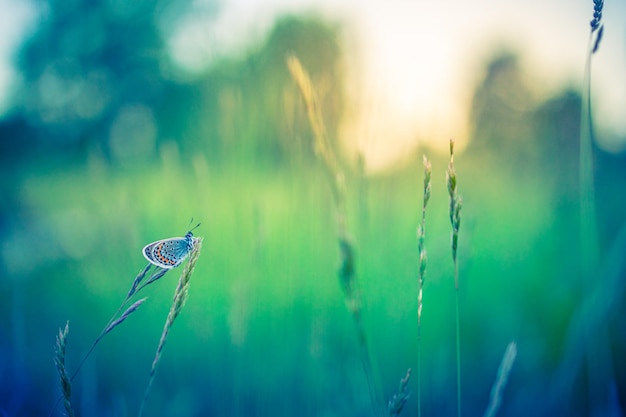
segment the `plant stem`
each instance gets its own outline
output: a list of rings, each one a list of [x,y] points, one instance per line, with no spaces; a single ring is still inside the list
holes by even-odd
[[[136,277],[131,290],[99,334],[92,344],[88,352],[83,356],[76,369],[72,374],[70,380],[73,381],[92,352],[105,335],[113,329],[110,327],[122,311],[139,291],[165,274],[168,270],[157,268],[157,271],[146,281],[141,284],[140,283],[151,268],[151,264],[148,264]]]
[[[580,142],[579,161],[580,167],[579,171],[580,191],[580,234],[581,256],[581,268],[582,276],[586,279],[591,275],[592,271],[598,260],[598,244],[596,220],[594,191],[592,138],[593,136],[591,106],[591,67],[593,32],[589,38],[583,85],[583,94],[581,107]]]
[[[418,417],[421,417],[421,318],[423,306],[423,287],[427,263],[427,253],[425,247],[425,229],[426,209],[430,197],[431,187],[431,177],[432,169],[431,164],[427,157],[423,155],[424,175],[423,200],[421,214],[421,222],[417,229],[418,253],[419,257],[418,278],[417,312],[418,338],[417,378],[418,390],[417,400],[418,406]]]
[[[157,369],[161,359],[164,346],[170,331],[175,320],[179,315],[187,300],[190,282],[197,260],[199,256],[202,244],[202,238],[194,238],[193,247],[189,255],[189,258],[182,272],[177,285],[173,299],[161,336],[152,364],[148,382],[138,413],[138,417],[143,416],[147,402],[155,377]]]
[[[362,361],[369,389],[373,411],[379,410],[384,414],[384,407],[376,395],[371,362],[367,342],[366,334],[361,315],[361,296],[355,269],[354,249],[348,233],[346,218],[346,192],[345,177],[337,158],[331,146],[317,97],[309,75],[296,56],[287,56],[287,67],[302,96],[314,139],[314,150],[317,158],[322,164],[323,170],[327,177],[334,203],[341,262],[338,274],[346,305],[353,317],[359,340]]]
[[[418,388],[417,397],[418,417],[421,417],[421,354],[422,356],[421,347],[421,330],[418,324],[418,343],[417,374],[417,382]]]
[[[454,146],[455,142],[453,138],[450,141],[450,160],[446,174],[449,197],[449,203],[450,210],[449,215],[452,228],[452,255],[454,267],[455,295],[456,343],[457,388],[457,417],[461,417],[461,391],[460,338],[459,298],[459,283],[458,260],[457,254],[458,250],[458,241],[461,218],[462,200],[457,191],[457,178],[454,163]]]
[[[591,66],[593,54],[597,49],[602,33],[603,27],[599,26],[599,30],[591,30],[588,42],[584,74],[581,108],[579,165],[579,176],[580,192],[579,197],[580,215],[579,219],[580,261],[580,265],[582,288],[591,289],[599,286],[601,275],[594,279],[596,269],[599,263],[599,246],[595,200],[593,158],[593,132],[591,94]],[[597,414],[604,406],[604,397],[608,383],[613,377],[609,366],[607,366],[608,338],[606,327],[600,323],[594,327],[589,317],[585,317],[583,325],[585,336],[585,350],[589,406],[588,412],[592,415]]]
[[[458,264],[456,260],[454,262],[455,288],[455,304],[456,337],[456,344],[457,384],[457,416],[460,417],[461,415],[461,370],[460,359],[460,328],[459,305],[459,297],[458,274]]]

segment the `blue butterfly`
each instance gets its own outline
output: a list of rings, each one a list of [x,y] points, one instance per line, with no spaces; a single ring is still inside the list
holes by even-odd
[[[145,246],[142,251],[145,258],[152,264],[164,269],[171,269],[180,265],[192,250],[196,240],[193,236],[192,231],[201,224],[198,224],[183,237],[178,237],[159,240]]]

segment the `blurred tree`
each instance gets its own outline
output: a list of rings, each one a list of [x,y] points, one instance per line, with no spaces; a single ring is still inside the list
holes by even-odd
[[[225,59],[214,67],[201,84],[203,113],[198,115],[201,133],[197,139],[204,142],[208,140],[209,154],[216,158],[235,158],[238,162],[285,163],[306,155],[312,155],[312,142],[300,96],[286,68],[286,57],[290,54],[296,54],[310,72],[317,88],[330,137],[336,137],[343,104],[343,69],[337,27],[326,23],[314,17],[284,17],[277,22],[264,43],[255,47],[241,60]]]
[[[498,53],[487,65],[485,77],[474,93],[470,118],[473,130],[468,151],[482,154],[491,154],[503,159],[501,164],[513,167],[525,166],[527,169],[529,163],[536,167],[538,155],[538,143],[533,119],[536,103],[532,96],[527,80],[519,68],[518,59],[514,53],[506,51]]]
[[[257,160],[274,163],[311,152],[308,129],[295,87],[286,70],[285,58],[290,53],[296,54],[308,68],[316,83],[331,137],[337,129],[342,107],[342,69],[337,27],[314,17],[286,17],[279,20],[263,42],[252,47],[243,59],[223,58],[194,79],[181,81],[169,76],[173,65],[166,47],[168,32],[176,25],[171,22],[192,12],[189,0],[140,2],[75,0],[69,1],[51,0],[42,4],[43,15],[35,33],[22,47],[18,64],[25,83],[11,118],[0,123],[0,135],[11,152],[43,149],[47,152],[69,152],[79,158],[94,145],[113,161],[132,162],[150,160],[160,142],[176,140],[184,153],[203,151],[213,161],[234,160],[249,163]]]
[[[189,7],[189,0],[128,2],[116,0],[97,2],[89,0],[51,0],[38,3],[41,13],[36,32],[23,44],[17,63],[23,79],[23,88],[16,100],[12,120],[6,121],[0,127],[4,137],[8,131],[14,133],[6,138],[13,150],[42,148],[49,152],[80,149],[84,144],[100,143],[106,153],[115,158],[133,157],[154,147],[158,129],[153,112],[160,103],[169,84],[161,75],[161,67],[167,58],[164,42],[169,26],[162,22],[171,22],[185,14]]]
[[[559,191],[558,196],[571,202],[577,201],[579,176],[578,175],[579,136],[581,103],[581,95],[573,89],[568,89],[550,98],[536,108],[533,122],[536,126],[537,138],[539,143],[540,159],[541,165],[549,175],[550,182],[558,183]]]

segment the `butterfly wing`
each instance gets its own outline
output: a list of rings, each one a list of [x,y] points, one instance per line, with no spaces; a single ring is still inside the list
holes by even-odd
[[[170,269],[179,265],[185,258],[188,254],[191,248],[186,238],[171,238],[157,241],[149,244],[144,247],[142,252],[145,258],[151,263],[161,268]]]

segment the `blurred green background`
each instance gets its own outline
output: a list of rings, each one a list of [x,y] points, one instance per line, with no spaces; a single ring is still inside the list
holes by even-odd
[[[47,1],[33,3],[41,16],[16,47],[13,60],[19,80],[3,106],[0,132],[0,416],[47,415],[60,391],[53,359],[55,333],[69,320],[67,366],[72,371],[126,294],[135,275],[146,263],[140,248],[154,240],[184,235],[193,221],[203,223],[194,233],[205,238],[187,303],[169,335],[146,412],[149,416],[374,416],[362,367],[358,339],[338,283],[339,256],[330,189],[313,152],[312,135],[300,95],[285,66],[285,56],[293,52],[311,74],[329,134],[347,177],[348,228],[353,238],[377,396],[386,403],[406,371],[417,364],[417,227],[421,213],[424,153],[433,161],[433,190],[426,221],[427,270],[422,321],[422,413],[426,416],[456,416],[454,288],[445,170],[449,161],[443,150],[453,132],[439,131],[440,137],[419,138],[409,147],[380,136],[382,147],[400,146],[402,157],[378,167],[375,151],[342,134],[343,124],[357,109],[347,92],[355,77],[344,24],[321,13],[306,12],[277,16],[268,28],[243,47],[215,57],[207,67],[191,69],[172,58],[171,29],[199,9],[208,16],[220,16],[220,5],[179,0],[175,2]],[[578,81],[541,96],[533,93],[543,82],[527,73],[516,48],[493,48],[465,81],[468,129],[455,158],[463,207],[459,247],[462,397],[464,416],[483,415],[507,343],[517,341],[518,355],[505,392],[500,416],[620,415],[626,400],[625,258],[626,154],[617,146],[593,147],[600,258],[593,277],[581,277],[578,202],[578,145],[581,101]],[[105,337],[74,382],[73,403],[79,416],[131,416],[137,413],[180,269],[144,290],[149,300],[119,327]],[[408,386],[412,393],[403,415],[417,415],[415,377]],[[600,130],[617,144],[626,139],[606,126]],[[570,44],[581,53],[581,69],[585,44]]]

